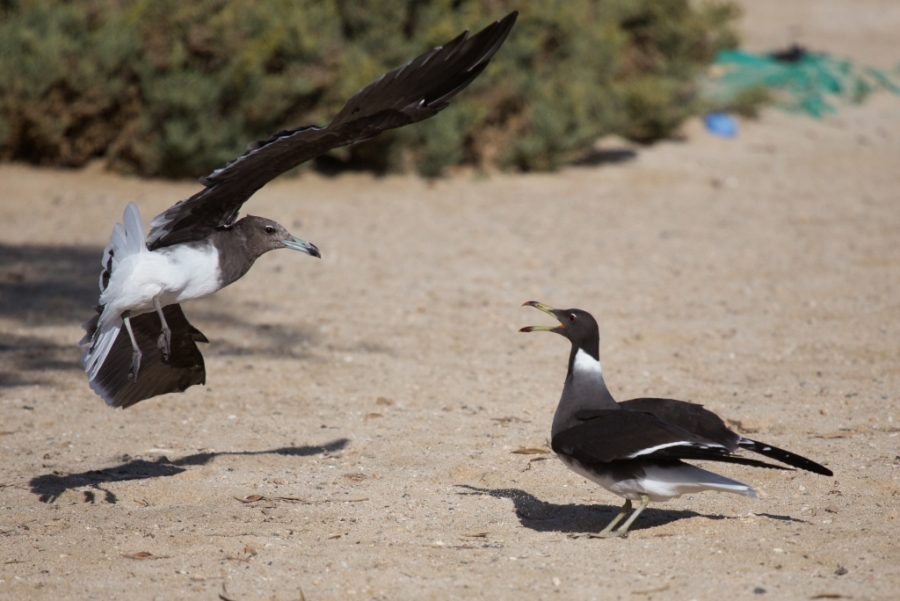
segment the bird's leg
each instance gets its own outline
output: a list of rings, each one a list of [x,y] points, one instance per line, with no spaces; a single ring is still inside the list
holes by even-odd
[[[141,362],[142,354],[135,338],[130,320],[130,311],[126,311],[123,315],[123,321],[130,338],[133,347],[132,362],[131,368],[128,375],[128,379],[134,383],[137,379]]]
[[[615,531],[615,535],[623,537],[627,536],[628,529],[636,519],[649,504],[649,496],[645,494],[641,494],[641,504],[621,527]]]
[[[163,356],[163,361],[168,361],[171,353],[171,331],[167,324],[159,298],[157,296],[154,300],[154,306],[158,314],[161,321],[162,329],[157,341],[157,345]]]
[[[632,504],[630,499],[626,499],[625,503],[619,513],[601,532],[594,534],[589,534],[589,538],[608,538],[618,536],[618,534],[611,532],[615,525],[619,523],[632,509]]]

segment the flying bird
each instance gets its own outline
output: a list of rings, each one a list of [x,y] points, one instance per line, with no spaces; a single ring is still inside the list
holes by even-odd
[[[551,447],[564,464],[577,473],[626,499],[620,513],[596,536],[606,538],[626,536],[629,528],[650,501],[664,501],[684,494],[710,490],[734,493],[756,498],[757,494],[750,486],[689,464],[683,460],[714,461],[777,469],[789,468],[734,454],[739,450],[751,451],[794,467],[831,477],[832,471],[813,461],[767,444],[745,438],[730,430],[719,417],[701,405],[672,399],[640,398],[618,403],[612,397],[603,378],[599,357],[599,327],[590,313],[577,309],[559,310],[531,300],[523,306],[532,306],[554,317],[561,323],[557,326],[533,326],[522,328],[521,332],[548,331],[560,334],[571,342],[567,376],[551,427]],[[620,528],[612,530],[631,511],[633,499],[641,504]]]
[[[188,322],[179,303],[211,294],[243,277],[259,256],[273,249],[288,248],[319,258],[317,246],[295,237],[273,220],[251,216],[237,219],[242,205],[258,190],[279,175],[334,148],[355,144],[372,138],[386,130],[418,122],[437,114],[484,70],[507,37],[518,15],[515,11],[470,37],[467,32],[387,73],[355,94],[325,127],[309,126],[279,132],[264,141],[249,144],[244,154],[200,180],[203,189],[154,218],[146,235],[138,208],[130,202],[103,253],[98,313],[84,325],[82,363],[92,388],[111,407],[127,407],[148,398],[205,383],[205,365],[196,343],[209,340]]]

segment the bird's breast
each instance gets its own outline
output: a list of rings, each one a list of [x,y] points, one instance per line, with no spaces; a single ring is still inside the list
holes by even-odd
[[[207,241],[203,243],[178,245],[157,250],[155,253],[161,253],[166,259],[165,272],[156,274],[163,282],[163,304],[168,305],[202,297],[216,292],[221,286],[218,251],[213,243]]]

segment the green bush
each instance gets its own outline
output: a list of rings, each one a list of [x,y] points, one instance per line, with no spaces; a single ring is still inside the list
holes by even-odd
[[[426,175],[437,175],[446,165],[461,164],[526,169],[551,169],[586,151],[598,136],[611,132],[645,142],[667,136],[697,108],[694,81],[719,49],[736,45],[730,25],[738,13],[730,3],[700,5],[683,0],[397,0],[1,0],[0,5],[0,158],[76,167],[95,157],[105,158],[111,168],[147,175],[176,177],[204,175],[241,153],[247,143],[288,127],[329,121],[350,95],[382,73],[469,28],[474,31],[516,8],[521,14],[515,29],[488,69],[438,117],[333,154],[339,160],[383,171],[413,167]]]

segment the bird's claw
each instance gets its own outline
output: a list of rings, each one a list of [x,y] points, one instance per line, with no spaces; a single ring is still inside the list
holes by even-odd
[[[168,362],[171,354],[171,330],[165,329],[160,334],[157,341],[157,345],[163,356],[163,360]]]
[[[590,538],[600,538],[604,539],[613,538],[627,538],[628,534],[628,531],[623,532],[618,530],[608,532],[590,533],[587,536]]]

